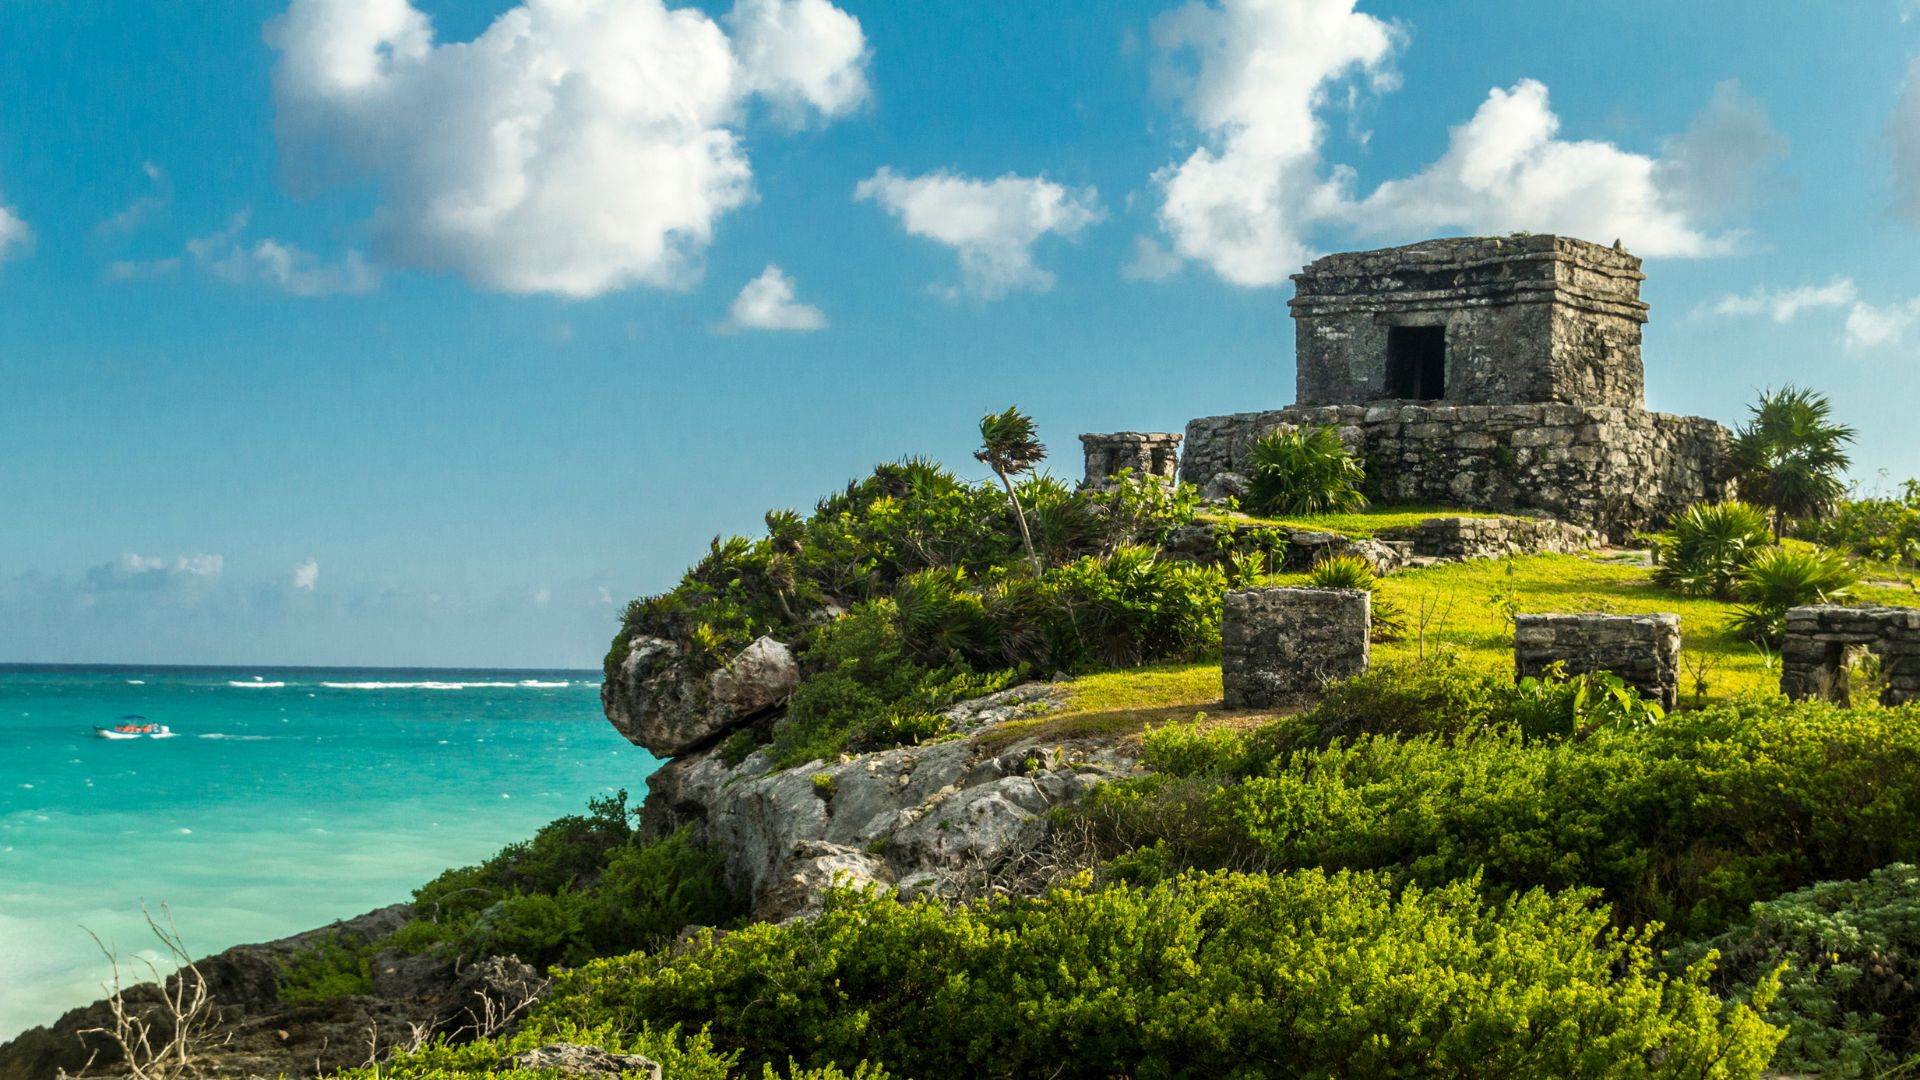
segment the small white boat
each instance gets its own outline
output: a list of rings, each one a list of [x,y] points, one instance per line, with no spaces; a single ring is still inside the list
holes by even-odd
[[[167,725],[148,722],[145,717],[137,715],[128,715],[120,718],[119,722],[111,726],[95,726],[95,732],[98,737],[115,740],[150,738],[170,738],[176,736]]]

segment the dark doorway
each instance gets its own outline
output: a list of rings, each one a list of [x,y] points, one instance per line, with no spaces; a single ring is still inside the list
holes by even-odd
[[[1388,398],[1430,400],[1442,399],[1445,392],[1445,328],[1441,326],[1389,327],[1385,392]]]

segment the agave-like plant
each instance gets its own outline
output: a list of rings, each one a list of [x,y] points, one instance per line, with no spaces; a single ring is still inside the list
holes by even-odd
[[[1740,501],[1714,504],[1694,503],[1672,521],[1670,532],[1657,543],[1658,564],[1653,573],[1657,583],[1686,595],[1732,600],[1740,571],[1764,549],[1772,546],[1773,538],[1765,511]]]
[[[1772,511],[1774,535],[1778,537],[1787,518],[1818,516],[1846,492],[1840,477],[1851,461],[1843,448],[1854,440],[1855,429],[1833,422],[1831,402],[1824,395],[1789,384],[1777,391],[1763,390],[1759,403],[1750,407],[1751,418],[1736,434],[1730,451],[1742,494]]]
[[[1003,411],[984,415],[979,424],[983,446],[974,453],[975,458],[988,466],[1001,481],[1013,510],[1035,578],[1044,575],[1044,566],[1035,550],[1025,513],[1010,477],[1030,471],[1046,459],[1046,447],[1038,441],[1035,422],[1013,406]]]
[[[1728,627],[1739,636],[1758,643],[1775,644],[1784,634],[1786,613],[1790,608],[1842,599],[1858,579],[1852,565],[1841,556],[1822,549],[1767,548],[1754,557],[1740,574],[1735,593],[1741,601]]]
[[[1404,610],[1376,590],[1377,576],[1371,563],[1360,555],[1327,556],[1318,560],[1309,572],[1306,583],[1308,588],[1358,590],[1373,594],[1371,605],[1372,619],[1372,640],[1391,641],[1405,635],[1407,620]]]
[[[1351,454],[1332,427],[1320,426],[1274,432],[1255,441],[1249,452],[1247,506],[1257,513],[1276,515],[1313,515],[1348,512],[1365,507],[1366,500],[1360,489],[1366,474],[1361,462]]]

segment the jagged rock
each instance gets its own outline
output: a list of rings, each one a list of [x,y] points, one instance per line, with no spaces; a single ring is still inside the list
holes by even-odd
[[[390,948],[378,952],[370,962],[369,969],[372,989],[375,996],[404,999],[419,998],[438,994],[454,981],[454,964],[449,960],[430,953],[412,954],[400,949]]]
[[[664,639],[636,634],[616,674],[602,684],[602,701],[607,717],[628,740],[662,757],[678,755],[706,743],[782,702],[799,684],[799,670],[790,648],[768,636],[759,638],[718,670],[705,675],[694,670],[682,646]]]
[[[569,1043],[556,1043],[515,1054],[502,1063],[506,1068],[532,1070],[552,1070],[565,1075],[599,1080],[631,1074],[661,1080],[662,1065],[641,1055],[617,1054],[598,1047]]]
[[[656,834],[694,822],[707,842],[726,855],[729,874],[752,896],[757,914],[782,918],[809,908],[800,894],[824,887],[835,870],[846,870],[860,882],[896,883],[901,892],[954,895],[1040,846],[1049,834],[1049,809],[1078,798],[1097,783],[1132,772],[1136,761],[1112,747],[1037,735],[1000,746],[985,739],[1007,721],[1057,710],[1067,695],[1060,686],[1035,683],[962,704],[945,713],[951,728],[964,737],[777,770],[764,750],[731,767],[711,749],[679,757],[649,777],[646,828]]]
[[[1231,499],[1244,498],[1250,486],[1249,478],[1237,472],[1221,471],[1212,475],[1201,490],[1200,498],[1203,503],[1224,503]]]
[[[794,847],[783,864],[784,878],[768,881],[759,892],[753,912],[753,919],[765,921],[783,921],[815,915],[821,911],[823,894],[830,887],[866,888],[875,885],[894,885],[896,877],[886,860],[877,855],[851,847],[819,841],[803,841]]]

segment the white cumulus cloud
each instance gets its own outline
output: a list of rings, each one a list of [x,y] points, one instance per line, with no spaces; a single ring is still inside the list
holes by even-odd
[[[1337,213],[1344,200],[1340,176],[1324,177],[1319,155],[1324,129],[1318,113],[1337,98],[1333,92],[1342,82],[1359,79],[1381,89],[1393,84],[1389,63],[1403,36],[1392,24],[1356,10],[1354,0],[1194,0],[1155,21],[1151,33],[1166,80],[1206,140],[1185,159],[1154,174],[1163,197],[1158,219],[1178,256],[1206,263],[1224,279],[1239,285],[1276,285],[1309,259],[1308,232],[1315,222]]]
[[[1071,189],[1042,177],[1023,177],[1010,174],[986,181],[942,171],[909,178],[884,167],[855,187],[854,199],[875,201],[891,213],[908,233],[952,247],[958,255],[963,284],[935,288],[950,299],[965,295],[992,300],[1020,290],[1043,292],[1053,287],[1054,276],[1034,263],[1033,248],[1040,239],[1049,235],[1072,239],[1105,216],[1093,188]]]
[[[1844,340],[1847,347],[1853,350],[1864,350],[1902,343],[1920,317],[1920,297],[1905,303],[1881,306],[1864,302],[1856,303],[1850,310],[1846,319]]]
[[[692,278],[718,219],[752,198],[750,166],[738,131],[747,103],[757,96],[788,121],[842,116],[866,98],[866,44],[857,21],[823,0],[740,0],[725,19],[734,35],[694,7],[670,8],[660,0],[528,0],[503,14],[472,42],[438,42],[429,18],[405,0],[297,0],[267,31],[280,56],[274,75],[276,127],[288,180],[302,190],[363,175],[378,178],[382,200],[373,222],[377,255],[401,265],[454,272],[489,290],[588,297],[630,285],[681,286]]]
[[[1837,277],[1827,284],[1783,289],[1761,287],[1744,294],[1726,294],[1699,309],[1701,313],[1723,316],[1765,316],[1776,323],[1789,323],[1804,311],[1826,308],[1844,308],[1854,304],[1858,291],[1850,278]]]
[[[824,314],[818,307],[797,301],[793,281],[776,265],[769,264],[762,273],[745,285],[732,304],[724,330],[750,329],[784,331],[812,331],[824,328],[828,324]]]
[[[0,264],[31,252],[34,242],[34,232],[11,206],[0,204]]]
[[[251,211],[242,209],[222,230],[189,240],[182,255],[148,260],[122,260],[109,263],[104,274],[107,280],[117,282],[150,280],[174,276],[188,263],[219,280],[236,285],[259,284],[301,297],[369,293],[378,286],[379,276],[359,251],[349,251],[335,260],[321,257],[276,237],[251,240],[246,236]]]
[[[224,571],[224,560],[221,554],[184,554],[171,557],[124,553],[114,562],[87,570],[86,584],[94,589],[160,588],[185,583],[218,579]]]
[[[1357,108],[1364,91],[1383,92],[1399,85],[1392,61],[1408,39],[1401,27],[1356,9],[1356,0],[1193,0],[1155,22],[1153,36],[1165,76],[1201,136],[1201,146],[1153,176],[1161,198],[1158,219],[1172,256],[1204,263],[1228,282],[1248,286],[1278,285],[1313,256],[1322,232],[1403,242],[1453,230],[1495,234],[1524,230],[1568,233],[1605,244],[1617,238],[1642,255],[1699,256],[1726,251],[1735,237],[1709,231],[1728,203],[1746,199],[1758,165],[1785,154],[1785,142],[1769,125],[1764,111],[1734,84],[1723,84],[1687,132],[1664,142],[1660,156],[1632,152],[1606,142],[1564,138],[1545,85],[1530,78],[1491,91],[1472,117],[1452,129],[1447,150],[1424,170],[1356,195],[1354,170],[1325,160],[1326,113]],[[1137,250],[1130,277],[1166,276],[1166,261]]]
[[[291,585],[294,590],[313,592],[316,589],[320,571],[320,567],[316,559],[308,558],[294,567],[291,576]]]

